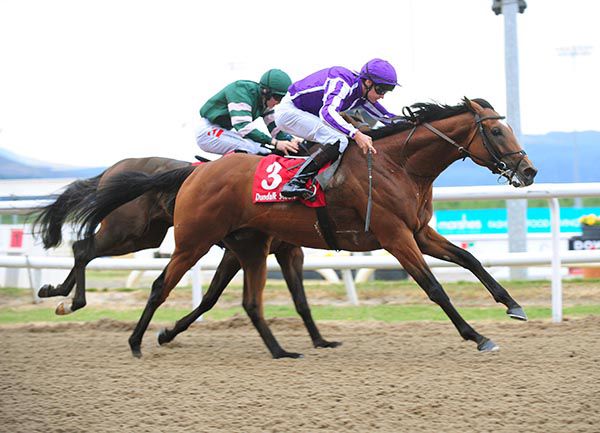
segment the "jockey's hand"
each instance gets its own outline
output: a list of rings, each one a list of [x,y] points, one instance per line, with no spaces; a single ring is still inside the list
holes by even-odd
[[[354,139],[365,155],[367,152],[371,151],[371,153],[376,154],[377,152],[373,145],[373,142],[371,137],[367,135],[360,131],[357,131],[354,137]]]
[[[302,141],[298,139],[292,139],[291,141],[283,140],[277,140],[276,145],[276,149],[285,154],[285,155],[289,155],[289,153],[297,153],[299,149],[299,143]]]

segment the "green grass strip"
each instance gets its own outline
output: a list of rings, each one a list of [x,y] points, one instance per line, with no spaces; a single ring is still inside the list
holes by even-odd
[[[389,323],[408,321],[444,321],[448,319],[441,309],[434,305],[388,305],[358,306],[313,306],[311,310],[315,320],[379,321]],[[84,322],[105,319],[124,321],[137,321],[142,313],[142,309],[112,310],[88,307],[67,316],[55,316],[53,309],[37,308],[0,308],[0,324],[8,324],[46,322],[56,323],[78,321]],[[466,320],[509,320],[502,306],[481,308],[477,307],[467,307],[458,310]],[[152,322],[173,322],[187,314],[191,310],[170,308],[158,308]],[[600,315],[600,305],[566,306],[563,311],[564,318],[591,315]],[[238,315],[246,316],[244,310],[240,307],[232,308],[215,308],[204,316],[209,320],[222,320]],[[272,318],[299,317],[293,306],[273,306],[267,305],[265,309],[265,317]],[[524,308],[530,319],[551,319],[551,308],[533,306]]]

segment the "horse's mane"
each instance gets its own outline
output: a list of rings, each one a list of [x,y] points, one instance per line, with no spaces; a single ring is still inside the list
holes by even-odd
[[[415,125],[411,122],[415,120],[419,123],[436,121],[471,111],[466,99],[462,103],[452,106],[433,102],[431,103],[423,103],[423,102],[412,104],[410,107],[415,116],[413,120],[409,117],[398,118],[399,122],[369,131],[366,133],[374,139],[386,137],[395,133],[411,129]],[[484,99],[478,98],[471,100],[484,108],[493,109],[492,105]]]

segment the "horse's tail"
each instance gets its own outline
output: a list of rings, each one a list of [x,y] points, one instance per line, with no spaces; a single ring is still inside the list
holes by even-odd
[[[159,192],[175,196],[182,184],[196,167],[190,164],[184,167],[152,175],[133,171],[120,173],[112,177],[95,193],[87,197],[74,212],[74,220],[79,226],[78,237],[84,238],[93,236],[96,228],[101,221],[109,215],[112,211],[125,204],[148,192]]]
[[[33,234],[41,239],[45,249],[47,249],[58,246],[62,241],[62,227],[66,221],[70,219],[73,213],[84,200],[96,191],[102,175],[86,179],[78,180],[69,184],[64,192],[56,196],[54,202],[42,208],[41,211],[34,211],[35,219],[32,224],[32,230]]]

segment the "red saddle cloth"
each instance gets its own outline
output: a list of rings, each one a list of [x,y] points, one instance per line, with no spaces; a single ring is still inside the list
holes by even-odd
[[[290,198],[281,196],[281,189],[293,176],[298,170],[305,160],[300,158],[286,158],[275,155],[270,155],[261,159],[256,170],[253,185],[253,203],[262,203],[289,202],[297,200],[309,207],[322,207],[326,205],[324,192],[318,183],[319,182],[315,182],[317,189],[315,200],[311,201],[296,197]],[[307,185],[312,187],[312,181],[309,181]],[[326,169],[328,164],[319,171]]]

